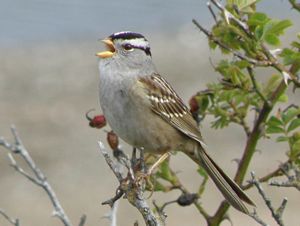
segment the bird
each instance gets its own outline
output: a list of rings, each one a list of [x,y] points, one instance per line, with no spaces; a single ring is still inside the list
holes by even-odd
[[[114,33],[102,40],[105,46],[105,50],[95,54],[99,59],[99,91],[100,105],[107,122],[115,133],[126,142],[136,148],[142,149],[146,152],[153,154],[162,155],[174,151],[180,151],[184,153],[200,166],[204,168],[217,187],[231,206],[248,215],[249,211],[245,203],[255,206],[254,202],[247,195],[217,164],[208,154],[199,128],[188,108],[166,79],[159,74],[153,62],[149,41],[142,34],[129,31],[123,31]]]

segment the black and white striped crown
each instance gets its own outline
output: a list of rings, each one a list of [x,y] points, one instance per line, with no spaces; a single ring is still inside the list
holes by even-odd
[[[108,37],[112,39],[112,40],[119,39],[129,40],[132,39],[144,39],[146,41],[148,40],[142,35],[141,34],[129,31],[120,31],[122,32],[118,32],[111,35]]]
[[[129,31],[121,31],[123,32],[118,32],[111,35],[109,37],[113,42],[117,40],[125,41],[133,47],[137,49],[139,49],[143,50],[146,54],[151,56],[150,46],[148,40],[142,35],[141,34]]]

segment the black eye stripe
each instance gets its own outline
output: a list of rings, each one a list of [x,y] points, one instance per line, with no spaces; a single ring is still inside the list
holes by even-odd
[[[152,56],[151,55],[150,47],[146,47],[148,48],[143,48],[144,52],[145,50],[146,55]]]
[[[147,54],[145,55],[150,55],[151,57],[151,54],[150,47],[145,47],[147,48],[140,46],[135,46],[131,45],[132,48],[134,48],[142,50]]]

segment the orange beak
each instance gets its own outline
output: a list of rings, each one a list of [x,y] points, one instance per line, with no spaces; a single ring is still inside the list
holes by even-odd
[[[114,44],[113,43],[111,39],[107,38],[102,40],[100,40],[104,43],[105,43],[107,50],[105,51],[100,52],[96,53],[96,57],[97,56],[100,58],[107,58],[112,57],[115,52]]]

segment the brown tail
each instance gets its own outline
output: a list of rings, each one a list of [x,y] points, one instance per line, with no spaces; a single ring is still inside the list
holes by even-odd
[[[197,147],[194,154],[186,153],[190,157],[198,164],[202,166],[207,172],[223,195],[230,204],[238,210],[246,214],[250,214],[247,208],[244,204],[243,201],[251,205],[255,206],[254,202],[250,199],[242,189],[231,179],[224,172],[212,159],[201,146],[200,143]]]

